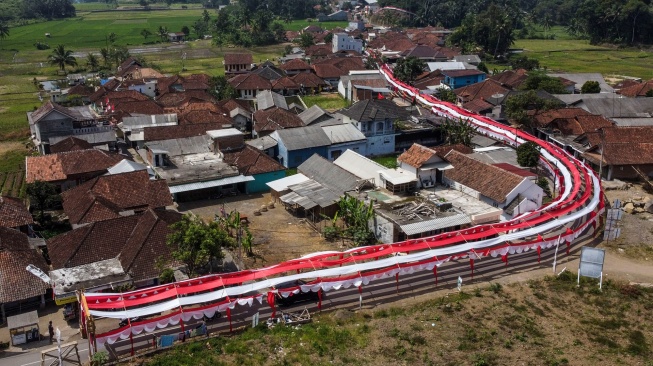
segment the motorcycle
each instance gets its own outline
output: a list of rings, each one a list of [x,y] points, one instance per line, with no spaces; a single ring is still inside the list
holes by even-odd
[[[129,320],[126,318],[121,319],[119,323],[119,326],[122,327],[129,325],[128,324],[136,322],[141,320],[141,318],[139,317],[133,317],[135,318],[130,318]]]

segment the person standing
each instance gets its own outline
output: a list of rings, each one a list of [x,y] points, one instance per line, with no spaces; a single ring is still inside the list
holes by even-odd
[[[52,326],[52,321],[49,321],[48,330],[50,339],[50,343],[53,343],[54,331],[53,324]]]

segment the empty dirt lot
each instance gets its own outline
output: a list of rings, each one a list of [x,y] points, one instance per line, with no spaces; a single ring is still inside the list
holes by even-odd
[[[224,203],[225,212],[236,210],[248,217],[250,230],[254,238],[254,249],[255,257],[245,259],[246,268],[252,268],[264,266],[299,257],[312,252],[340,249],[337,243],[331,243],[326,241],[312,228],[303,219],[297,218],[285,210],[281,204],[277,203],[275,208],[269,209],[260,216],[254,216],[254,211],[258,209],[272,201],[270,193],[246,195],[221,199],[207,200],[179,204],[179,211],[184,213],[190,211],[205,219],[213,219],[215,215],[220,213]]]

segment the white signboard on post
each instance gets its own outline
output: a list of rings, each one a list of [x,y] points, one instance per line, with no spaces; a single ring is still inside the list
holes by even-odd
[[[459,276],[457,280],[457,288],[460,293],[461,290],[463,281],[461,277]]]

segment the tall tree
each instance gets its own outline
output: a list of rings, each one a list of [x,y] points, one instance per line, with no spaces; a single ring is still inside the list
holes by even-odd
[[[94,72],[98,70],[99,66],[99,61],[98,57],[94,54],[90,52],[89,52],[86,57],[86,64],[89,68],[90,70]]]
[[[9,26],[5,23],[1,21],[0,22],[0,41],[4,40],[8,35],[9,37]],[[1,46],[1,41],[0,44]]]
[[[415,57],[410,57],[399,60],[393,70],[394,76],[405,83],[412,84],[419,75],[423,73],[426,66],[423,60],[419,59]]]
[[[223,248],[232,247],[234,242],[228,235],[225,229],[217,222],[213,221],[206,223],[196,216],[191,214],[185,214],[180,221],[170,226],[171,232],[167,238],[167,244],[172,248],[172,257],[186,265],[189,277],[195,277],[200,269],[215,260],[219,260],[223,258]]]
[[[596,94],[601,92],[601,88],[599,82],[597,81],[588,80],[582,85],[581,89],[581,93],[584,94]]]
[[[77,62],[72,50],[66,50],[65,45],[58,45],[52,52],[48,57],[49,64],[59,66],[60,70],[64,71],[66,66],[77,66]]]
[[[511,123],[518,124],[524,126],[532,131],[537,127],[533,125],[533,116],[545,111],[561,106],[561,104],[555,100],[542,98],[537,95],[536,91],[531,90],[526,92],[522,92],[508,97],[505,103],[504,112]]]
[[[56,189],[54,185],[48,182],[38,180],[32,183],[28,183],[26,187],[26,192],[29,198],[31,204],[35,209],[39,210],[41,220],[44,216],[44,212],[51,204],[55,200],[56,194]]]
[[[160,26],[157,33],[161,40],[165,42],[168,38],[168,31],[167,27],[161,26]]]
[[[516,150],[517,158],[517,162],[520,166],[533,168],[537,166],[540,158],[540,149],[538,145],[534,143],[529,141],[518,146]]]
[[[110,56],[110,52],[108,48],[101,48],[100,51],[100,55],[102,59],[104,64],[106,67],[110,67],[110,63],[111,61]]]
[[[145,41],[151,34],[152,36],[152,32],[150,30],[146,29],[142,29],[140,33],[140,35],[144,37]]]
[[[445,137],[445,142],[450,145],[461,144],[470,147],[472,146],[472,140],[478,128],[460,117],[456,122],[446,118],[444,122],[439,126]]]
[[[311,46],[315,44],[313,35],[309,32],[305,32],[301,34],[301,35],[298,43],[301,47],[306,48]]]

